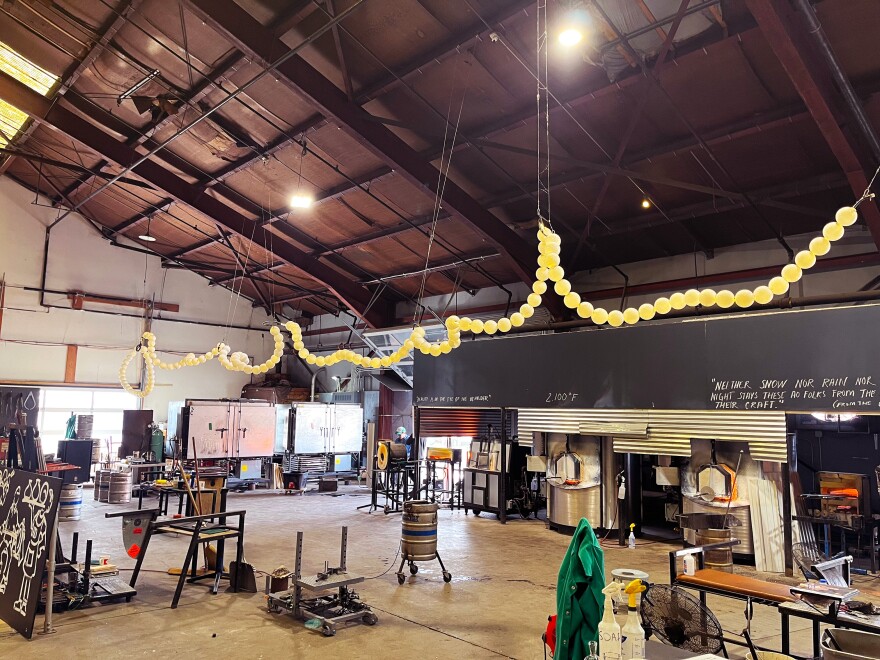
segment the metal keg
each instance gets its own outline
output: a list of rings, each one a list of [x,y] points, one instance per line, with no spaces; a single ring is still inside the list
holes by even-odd
[[[81,519],[83,499],[82,484],[64,484],[61,491],[58,516],[60,521],[77,521]]]
[[[107,470],[99,470],[96,478],[99,492],[98,497],[99,501],[104,502],[109,502],[109,495],[110,477],[113,471]]]
[[[108,484],[109,495],[108,502],[116,504],[123,503],[127,503],[131,501],[132,484],[132,472],[111,472]]]
[[[92,438],[92,463],[96,465],[100,463],[101,457],[101,445],[102,441],[98,438]]]
[[[733,573],[733,559],[731,547],[724,547],[725,548],[707,550],[703,553],[704,557],[705,567],[730,573]],[[732,536],[732,530],[728,528],[726,529],[705,529],[696,531],[696,543],[698,546],[707,545],[730,541]]]
[[[401,550],[403,557],[411,561],[424,561],[433,560],[437,555],[437,546],[438,504],[423,500],[405,501],[402,519],[402,529]]]

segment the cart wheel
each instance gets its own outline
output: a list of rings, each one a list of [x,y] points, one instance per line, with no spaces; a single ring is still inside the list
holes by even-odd
[[[388,515],[390,512],[390,510],[388,506],[387,505],[384,507],[384,511],[385,515]]]
[[[330,637],[335,636],[336,632],[336,630],[328,626],[325,626],[322,631],[323,635],[326,637]]]
[[[448,583],[451,582],[452,576],[452,574],[444,571],[443,574],[443,578],[444,582]]]
[[[474,507],[473,512],[475,516],[479,516],[482,510]]]
[[[419,570],[417,565],[414,563],[410,563],[409,569],[411,574],[413,575],[417,574]]]
[[[398,581],[399,585],[403,585],[406,579],[403,573],[398,573],[397,576]]]
[[[378,617],[372,612],[368,612],[363,615],[362,619],[365,624],[371,626],[376,625],[378,621]]]

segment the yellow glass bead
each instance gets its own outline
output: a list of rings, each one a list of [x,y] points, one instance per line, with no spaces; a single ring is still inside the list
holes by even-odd
[[[795,264],[804,271],[812,267],[816,264],[816,257],[810,250],[805,250],[798,253],[795,257]]]
[[[716,300],[716,304],[720,307],[725,309],[729,308],[733,306],[735,302],[735,297],[734,293],[728,290],[723,290],[717,293]]]
[[[492,320],[487,320],[484,324],[483,330],[485,334],[491,335],[496,333],[498,328],[496,321]]]
[[[590,317],[593,323],[597,325],[602,325],[606,323],[609,318],[609,314],[605,309],[601,308],[595,308],[592,312]]]
[[[842,207],[835,213],[835,220],[841,225],[845,227],[854,224],[858,218],[857,210],[853,207]]]
[[[564,278],[564,269],[560,266],[556,266],[548,270],[548,279],[554,282],[558,282]]]
[[[580,295],[574,291],[565,294],[563,301],[565,306],[570,309],[576,309],[579,305],[581,301]]]
[[[532,307],[536,307],[540,306],[542,301],[542,297],[535,293],[533,293],[528,295],[527,299],[527,303]]]
[[[516,312],[510,315],[510,322],[513,327],[520,327],[524,324],[525,318],[520,312]]]
[[[646,303],[639,306],[638,310],[638,314],[641,319],[645,320],[649,320],[653,318],[656,313],[654,305]]]
[[[780,276],[776,276],[770,280],[768,284],[769,288],[774,295],[782,295],[786,293],[789,289],[789,282]]]
[[[654,302],[653,306],[656,314],[663,315],[667,314],[672,310],[672,305],[670,299],[665,297],[660,297]]]
[[[694,289],[690,289],[684,293],[684,298],[686,306],[691,307],[697,307],[700,303],[700,292]]]
[[[555,281],[554,288],[555,293],[560,296],[564,296],[568,294],[571,290],[571,285],[569,281],[565,279],[560,279],[557,281]]]
[[[578,316],[585,319],[590,318],[594,310],[593,305],[590,303],[585,301],[581,301],[577,307],[577,312]]]
[[[608,315],[608,324],[614,327],[618,327],[622,325],[624,321],[624,316],[622,312],[618,310],[612,310]]]
[[[484,324],[482,320],[476,319],[471,321],[471,333],[478,334],[482,332],[484,328]]]
[[[526,319],[531,318],[534,314],[534,308],[527,304],[521,306],[519,313]]]
[[[717,295],[715,291],[711,289],[705,289],[700,292],[699,299],[700,305],[707,307],[711,306],[715,304]]]
[[[810,252],[816,256],[823,256],[829,252],[831,246],[829,241],[823,236],[817,236],[810,241],[809,246]]]
[[[505,333],[511,330],[512,324],[511,319],[505,317],[500,319],[497,324],[499,332]]]
[[[825,225],[822,232],[824,237],[829,241],[838,241],[844,234],[844,227],[836,222],[832,222]]]
[[[796,264],[788,264],[781,270],[781,275],[783,279],[790,283],[794,283],[801,279],[802,275],[802,270]]]
[[[738,291],[735,295],[735,304],[741,308],[749,308],[755,301],[755,296],[753,292],[746,289]]]
[[[533,293],[540,295],[546,293],[548,287],[545,281],[537,281],[533,283],[532,289]]]
[[[677,292],[672,294],[669,298],[671,308],[675,310],[680,310],[684,309],[687,305],[685,294],[680,292]]]

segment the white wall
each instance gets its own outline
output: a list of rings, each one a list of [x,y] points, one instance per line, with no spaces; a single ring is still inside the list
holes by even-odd
[[[89,304],[85,310],[72,310],[66,295],[46,294],[44,303],[68,309],[42,308],[39,295],[17,287],[40,287],[45,229],[58,215],[58,210],[33,204],[34,194],[5,177],[0,177],[0,274],[7,284],[0,336],[0,382],[16,381],[64,383],[67,345],[78,345],[76,383],[116,384],[120,362],[145,329],[137,308]],[[152,325],[159,351],[168,361],[190,352],[201,353],[223,341],[261,361],[271,353],[274,344],[266,331],[227,329],[227,325],[262,328],[269,318],[243,298],[230,313],[231,292],[184,270],[161,268],[160,259],[111,246],[81,217],[73,213],[52,230],[46,288],[179,304],[179,313],[157,312]],[[249,376],[226,371],[215,361],[202,366],[157,374],[155,392],[145,400],[145,407],[155,409],[155,420],[166,420],[168,401],[188,398],[237,397]],[[174,322],[170,319],[215,323],[219,327]],[[131,366],[128,380],[138,382],[137,372]],[[134,317],[96,313],[97,309]]]

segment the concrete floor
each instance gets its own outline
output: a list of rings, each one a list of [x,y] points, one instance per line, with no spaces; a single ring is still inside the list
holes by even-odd
[[[355,588],[380,617],[377,627],[354,625],[327,639],[288,616],[266,614],[264,594],[210,594],[206,586],[186,585],[178,610],[168,608],[177,579],[166,574],[166,568],[182,563],[186,541],[181,537],[157,537],[151,544],[134,600],[55,615],[56,634],[36,634],[30,642],[5,628],[0,628],[0,658],[39,653],[41,658],[69,657],[72,649],[102,658],[154,657],[186,654],[192,658],[307,658],[316,657],[359,658],[377,657],[467,659],[507,657],[543,659],[541,636],[548,614],[555,611],[556,573],[570,538],[548,530],[542,522],[513,519],[505,527],[486,514],[476,518],[461,511],[440,511],[439,549],[454,580],[445,585],[437,562],[421,563],[419,574],[400,587],[393,569]],[[369,501],[367,489],[351,485],[335,496],[315,493],[289,497],[269,490],[230,495],[228,510],[246,509],[246,559],[259,570],[270,571],[281,565],[292,568],[296,530],[305,531],[304,572],[316,574],[326,560],[338,565],[338,548],[341,524],[349,527],[348,571],[374,577],[386,571],[397,553],[401,516],[358,511],[356,507]],[[61,523],[61,539],[67,549],[74,529],[95,540],[95,554],[108,554],[128,577],[134,562],[123,553],[119,519],[105,519],[102,514],[134,507],[94,503],[88,490],[82,521]],[[673,546],[650,542],[630,551],[609,543],[606,550],[606,571],[620,567],[640,568],[659,581],[667,581],[667,553]],[[770,609],[758,607],[752,630],[762,645],[779,649],[778,618]],[[709,604],[727,631],[739,631],[743,628],[742,603],[710,596]],[[807,656],[810,644],[806,621],[793,620],[793,651]],[[745,657],[741,648],[732,647],[731,657]],[[38,617],[37,628],[42,631],[42,615]]]

